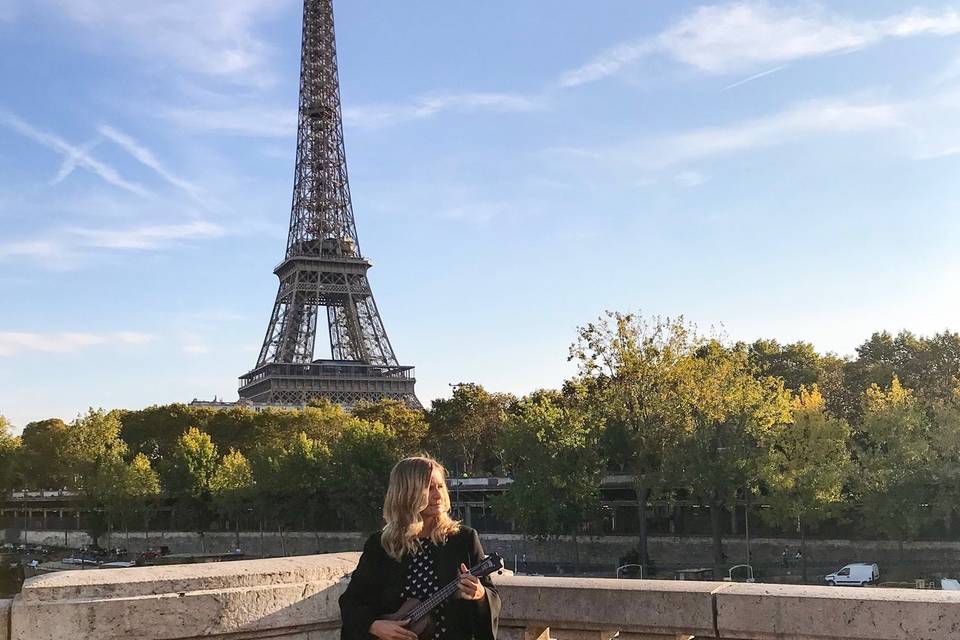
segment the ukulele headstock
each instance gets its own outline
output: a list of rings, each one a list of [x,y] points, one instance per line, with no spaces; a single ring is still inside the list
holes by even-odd
[[[493,573],[502,571],[504,565],[502,557],[496,553],[492,553],[488,555],[469,572],[477,577],[483,577]]]

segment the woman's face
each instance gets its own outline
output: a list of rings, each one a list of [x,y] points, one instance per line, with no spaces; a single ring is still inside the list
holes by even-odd
[[[438,468],[434,468],[431,476],[430,483],[427,489],[427,507],[421,511],[420,516],[425,519],[438,517],[442,510],[443,498],[443,491],[445,487],[442,475]]]

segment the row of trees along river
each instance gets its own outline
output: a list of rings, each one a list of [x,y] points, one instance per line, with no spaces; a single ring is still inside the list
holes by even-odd
[[[457,384],[450,399],[436,399],[424,413],[391,401],[359,406],[350,412],[325,404],[294,411],[213,410],[176,404],[137,410],[91,410],[68,424],[56,418],[27,424],[18,438],[0,428],[0,487],[66,488],[78,491],[92,514],[87,526],[95,536],[120,525],[148,527],[160,507],[171,510],[177,526],[201,531],[216,519],[238,529],[246,517],[321,530],[335,521],[340,528],[376,527],[389,468],[402,455],[425,451],[469,475],[511,475],[514,484],[492,503],[498,517],[512,521],[517,530],[534,536],[585,535],[600,514],[599,483],[605,472],[633,475],[639,504],[681,495],[708,506],[717,568],[722,560],[721,517],[740,494],[764,503],[763,518],[786,531],[804,534],[826,520],[836,522],[851,514],[872,535],[905,542],[931,523],[949,530],[960,500],[960,335],[947,332],[929,337],[875,333],[849,358],[819,353],[807,342],[782,345],[771,339],[739,344],[702,333],[685,321],[611,313],[579,329],[569,353],[579,372],[558,389],[537,391],[524,397],[489,392],[477,384]],[[639,509],[638,555],[647,560],[647,509]]]

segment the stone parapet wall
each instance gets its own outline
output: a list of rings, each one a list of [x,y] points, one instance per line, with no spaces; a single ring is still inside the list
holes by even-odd
[[[731,640],[925,640],[960,638],[960,592],[856,588],[739,584],[735,583],[527,577],[502,577],[498,582],[504,602],[501,640],[530,640],[549,637],[559,640],[608,640],[617,631],[622,639],[721,638]]]
[[[618,632],[620,640],[719,638],[732,640],[928,640],[960,637],[960,592],[694,582],[535,577],[503,575],[494,577],[503,601],[499,640],[609,640]],[[30,579],[12,604],[9,639],[0,630],[0,640],[184,640],[204,637],[225,640],[257,640],[276,637],[288,640],[337,640],[339,636],[338,600],[359,557],[357,553],[335,554],[209,564],[57,573]]]
[[[0,599],[0,640],[9,640],[10,636],[10,615],[12,600],[6,599]]]
[[[346,584],[344,579],[354,568],[360,554],[353,553],[220,563],[108,570],[59,572],[29,579],[12,604],[11,640],[172,640],[201,637],[253,640],[260,638],[286,638],[290,640],[337,640],[339,636],[339,609],[336,601]]]

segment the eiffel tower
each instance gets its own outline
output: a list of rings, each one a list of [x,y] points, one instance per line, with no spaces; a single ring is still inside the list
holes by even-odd
[[[352,209],[344,147],[332,0],[304,0],[297,144],[292,207],[285,258],[274,271],[281,282],[256,367],[240,377],[240,401],[273,405],[303,405],[311,401],[325,399],[350,408],[358,402],[392,398],[420,408],[414,392],[414,367],[399,365],[376,305],[366,273],[371,266],[361,253]],[[313,359],[320,307],[325,307],[332,359]]]

